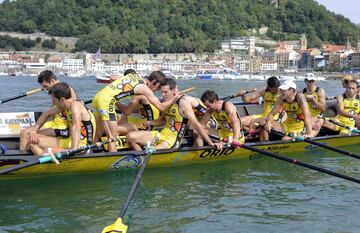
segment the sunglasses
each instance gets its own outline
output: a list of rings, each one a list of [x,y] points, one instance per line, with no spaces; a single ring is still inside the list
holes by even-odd
[[[307,79],[304,81],[311,82],[315,82],[315,80],[307,80]]]

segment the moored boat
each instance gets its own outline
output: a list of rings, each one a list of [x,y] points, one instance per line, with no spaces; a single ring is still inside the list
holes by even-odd
[[[0,178],[12,178],[71,173],[98,172],[127,169],[133,169],[139,167],[143,163],[145,155],[144,151],[133,151],[125,150],[112,153],[104,152],[95,152],[87,154],[77,155],[63,159],[60,165],[50,163],[38,164],[9,173],[10,174],[0,175]],[[149,162],[148,168],[178,166],[226,160],[241,159],[253,159],[257,158],[261,155],[242,148],[237,148],[231,147],[218,150],[212,147],[183,147],[179,149],[169,149],[156,151],[152,156]],[[310,151],[319,148],[306,142],[280,141],[273,141],[271,142],[256,142],[247,144],[269,152],[278,153],[289,153],[305,151]],[[20,153],[19,151],[9,150],[5,154],[0,156],[0,170],[12,166],[22,163],[38,160],[39,156],[34,156],[29,153]],[[335,147],[358,144],[360,135],[346,136],[337,136],[326,136],[314,138],[317,141]]]

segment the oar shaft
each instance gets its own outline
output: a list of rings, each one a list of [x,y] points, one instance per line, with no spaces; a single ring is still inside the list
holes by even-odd
[[[323,118],[323,119],[328,121],[338,126],[346,129],[354,133],[358,133],[359,135],[360,131],[360,130],[359,130],[355,128],[350,127],[345,125],[340,122],[336,121],[332,119],[326,118],[322,116],[320,117]]]
[[[338,153],[346,155],[353,158],[360,159],[360,155],[359,155],[355,153],[344,150],[327,145],[323,143],[318,142],[307,138],[298,137],[294,137],[294,136],[287,133],[282,132],[274,129],[271,129],[271,132],[281,136],[288,136],[293,138],[298,139],[301,141],[303,141],[313,145],[334,151]]]
[[[0,99],[0,104],[4,103],[17,99],[27,96],[34,94],[43,90],[44,89],[38,88],[40,89],[35,89],[21,94],[14,96],[2,99],[1,101]]]
[[[242,144],[240,145],[236,145],[248,150],[263,154],[280,160],[304,167],[330,175],[347,180],[360,184],[360,180],[349,176],[338,173],[310,164],[297,160],[280,155],[256,148],[256,147],[245,145],[247,144]]]
[[[237,97],[239,97],[235,94],[225,97],[219,99],[221,100],[225,100],[226,101]],[[255,88],[251,90],[247,90],[245,93],[245,95],[251,93],[255,92],[257,89]]]

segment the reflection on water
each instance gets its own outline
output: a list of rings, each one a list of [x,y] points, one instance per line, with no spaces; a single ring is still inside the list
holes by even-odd
[[[277,160],[261,156],[260,158],[251,160],[247,159],[203,164],[173,168],[149,169],[145,171],[142,182],[125,216],[125,221],[130,227],[128,232],[170,232],[222,232],[226,233],[239,232],[358,232],[360,225],[357,218],[360,214],[360,202],[359,185]],[[135,171],[116,173],[77,174],[13,180],[0,180],[0,232],[98,232],[115,220],[135,178]],[[287,155],[297,159],[352,176],[360,178],[360,161],[323,150],[315,150],[310,152]],[[261,83],[223,81],[194,81],[180,81],[181,89],[193,86],[197,87],[195,95],[199,96],[205,89],[215,89],[222,97],[242,88],[260,87]],[[51,103],[44,93],[2,105],[1,111],[42,110]],[[19,80],[7,78],[7,87],[1,86],[0,99],[37,87],[35,78],[23,78]],[[91,98],[102,86],[89,79],[66,79],[77,89],[80,96],[85,99]],[[339,92],[336,82],[326,82],[326,88],[334,95]],[[360,152],[359,146],[349,146],[342,149]]]

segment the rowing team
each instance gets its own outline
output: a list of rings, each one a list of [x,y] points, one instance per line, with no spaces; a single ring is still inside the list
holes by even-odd
[[[344,134],[349,134],[349,129],[360,126],[360,101],[358,93],[358,83],[350,77],[343,78],[344,94],[337,96],[337,109],[338,115],[332,120],[336,125],[325,120],[321,115],[326,110],[326,95],[323,89],[316,86],[314,77],[310,76],[305,79],[306,88],[298,92],[293,81],[287,80],[280,84],[279,78],[271,77],[267,80],[267,86],[249,95],[245,90],[241,90],[233,96],[242,98],[245,103],[252,102],[262,97],[264,101],[262,114],[241,117],[233,103],[220,99],[214,91],[208,90],[202,94],[201,99],[179,92],[175,80],[168,78],[160,71],[154,71],[145,79],[140,76],[133,70],[128,70],[121,76],[111,76],[113,81],[97,93],[93,99],[92,104],[95,111],[94,115],[81,101],[78,101],[74,89],[67,84],[59,81],[52,71],[46,70],[39,74],[38,81],[42,88],[48,90],[52,100],[53,107],[43,113],[34,125],[22,131],[20,135],[20,150],[29,150],[38,155],[72,149],[99,141],[104,134],[109,138],[115,138],[120,134],[126,134],[129,146],[135,150],[140,150],[158,134],[154,127],[163,126],[155,144],[157,149],[178,148],[185,134],[193,135],[194,146],[203,146],[204,142],[219,149],[223,147],[222,139],[232,138],[236,142],[245,143],[244,131],[253,134],[259,132],[261,142],[269,140],[269,133],[272,128],[288,133],[308,137],[313,137],[317,135],[322,127]],[[135,127],[128,122],[124,121],[124,115],[130,114],[136,107],[139,111],[141,116],[141,124]],[[214,143],[208,135],[210,128],[216,128],[220,141]],[[108,149],[111,153],[117,151],[115,142],[110,142]],[[160,89],[163,98],[162,102],[153,94]],[[124,105],[123,100],[127,97],[132,97],[128,105]],[[290,140],[289,136],[284,136],[282,140]],[[47,121],[49,117],[53,117],[53,121]]]

